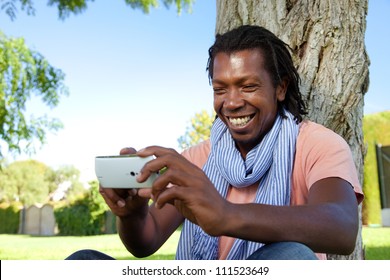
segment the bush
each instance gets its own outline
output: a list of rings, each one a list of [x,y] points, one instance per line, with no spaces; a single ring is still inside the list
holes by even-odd
[[[376,143],[381,144],[384,146],[390,145],[390,111],[386,111],[379,113],[365,116],[363,122],[364,140],[367,148],[367,152],[364,163],[364,177],[363,190],[365,195],[365,199],[363,203],[363,224],[381,224],[381,213],[380,196],[377,165],[375,146]]]
[[[108,209],[105,213],[105,226],[104,233],[108,234],[112,234],[117,233],[117,229],[116,216],[109,210]]]
[[[21,204],[16,202],[14,202],[10,204],[8,203],[4,203],[0,204],[0,234],[14,234],[18,233],[19,226],[20,220],[20,216]]]
[[[93,235],[102,234],[104,229],[105,215],[105,211],[108,209],[106,205],[98,192],[97,184],[91,182],[91,188],[86,194],[72,202],[56,207],[54,212],[60,235]]]

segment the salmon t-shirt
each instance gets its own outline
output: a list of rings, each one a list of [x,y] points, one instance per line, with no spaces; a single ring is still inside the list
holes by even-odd
[[[322,179],[332,177],[339,177],[350,183],[354,190],[359,204],[364,198],[356,169],[349,146],[342,137],[323,126],[310,121],[303,121],[300,125],[299,133],[297,139],[295,158],[292,173],[291,198],[290,205],[302,205],[307,203],[309,188],[316,182]],[[210,151],[210,141],[208,140],[182,152],[183,156],[201,169],[206,162]],[[252,203],[256,197],[257,185],[252,187],[240,188],[230,187],[226,199],[233,203]],[[223,236],[219,238],[219,259],[225,259],[233,245],[235,238]],[[326,259],[326,254],[317,254],[318,259]]]

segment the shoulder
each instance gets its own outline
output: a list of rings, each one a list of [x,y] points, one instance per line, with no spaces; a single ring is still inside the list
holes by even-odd
[[[203,166],[206,162],[210,152],[210,142],[211,141],[207,140],[202,142],[183,151],[182,154],[185,158],[200,168],[204,167]]]
[[[322,125],[311,121],[305,120],[300,125],[300,127],[297,141],[299,141],[301,145],[306,144],[302,148],[309,146],[318,146],[318,148],[322,148],[326,149],[327,147],[322,144],[327,143],[327,141],[331,141],[331,143],[340,145],[344,148],[349,149],[348,145],[344,139],[338,134]]]
[[[309,121],[305,121],[301,123],[296,146],[296,152],[299,157],[306,162],[313,160],[316,161],[321,160],[333,161],[337,158],[341,159],[342,156],[343,159],[352,160],[352,156],[350,148],[345,140],[338,134],[322,125]]]
[[[345,140],[341,136],[329,129],[319,124],[309,121],[305,121],[300,124],[300,128],[297,140],[296,149],[296,160],[301,160],[303,164],[308,165],[311,167],[318,164],[325,165],[326,163],[331,164],[335,164],[340,161],[352,161],[352,155],[349,147]]]
[[[356,168],[349,145],[341,136],[329,129],[319,124],[309,121],[305,121],[300,124],[300,129],[297,140],[295,162],[294,164],[296,169],[303,178],[307,187],[310,188],[316,181],[330,177],[339,177],[349,182],[353,187],[357,193],[361,193],[361,186],[358,177]]]

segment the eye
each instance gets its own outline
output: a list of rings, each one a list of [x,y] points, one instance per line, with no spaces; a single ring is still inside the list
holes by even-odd
[[[227,91],[223,88],[215,87],[213,88],[214,94],[219,95],[223,94]]]
[[[243,87],[243,91],[246,92],[253,92],[257,90],[258,88],[259,87],[255,84],[247,84],[249,85],[244,85]]]

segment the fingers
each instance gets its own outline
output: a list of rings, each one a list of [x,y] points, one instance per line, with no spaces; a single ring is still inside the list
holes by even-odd
[[[122,194],[120,195],[115,191],[113,189],[105,188],[99,186],[99,191],[102,196],[110,208],[123,207],[125,206],[125,198],[122,197],[126,197],[125,193],[123,191],[125,190],[120,190],[118,191]]]
[[[174,186],[180,186],[184,187],[188,186],[188,181],[191,181],[190,176],[190,175],[182,173],[180,170],[176,170],[172,169],[169,168],[165,173],[157,178],[153,184],[152,191],[152,197],[156,199],[163,192],[167,189],[171,188]]]
[[[168,203],[174,205],[174,201],[177,199],[179,200],[183,200],[186,192],[186,190],[180,187],[172,185],[172,186],[159,194],[155,201],[155,206],[158,210],[165,206],[164,205]]]
[[[126,201],[137,195],[137,190],[135,189],[116,189],[104,188],[100,186],[99,191],[109,207],[113,210],[118,208],[122,208],[126,206]]]
[[[178,154],[174,149],[162,147],[160,146],[151,146],[147,147],[138,151],[137,154],[138,155],[142,157],[150,156],[151,155],[155,155],[156,157],[160,157],[169,154]]]
[[[181,157],[175,150],[158,146],[151,146],[137,152],[137,155],[141,157],[151,156],[152,155],[156,156],[156,159],[152,160],[145,164],[137,178],[138,182],[143,182],[153,173],[159,172],[163,169],[169,168],[173,162],[177,165]]]
[[[150,188],[146,188],[144,189],[138,189],[138,194],[137,192],[138,196],[139,196],[143,198],[151,198],[152,194],[152,190]]]
[[[126,148],[122,148],[120,151],[120,155],[132,154],[136,154],[137,153],[136,149],[135,149],[131,147],[124,147]]]
[[[158,146],[151,146],[137,152],[137,155],[142,156],[148,156],[152,155],[156,156],[156,159],[152,160],[145,164],[137,178],[138,182],[143,182],[153,173],[159,172],[161,175],[154,181],[152,190],[153,198],[157,199],[161,192],[165,191],[169,185],[175,185],[183,187],[186,187],[194,184],[194,181],[205,176],[202,170],[190,162],[177,152],[175,150]],[[160,171],[164,169],[163,175]]]
[[[172,184],[182,186],[187,186],[190,181],[192,176],[191,172],[193,172],[192,166],[186,168],[186,162],[179,156],[166,155],[162,157],[158,158],[147,163],[141,171],[137,178],[138,181],[141,182],[147,179],[151,174],[159,171],[164,168],[166,169],[164,173],[159,175],[152,185],[152,197],[157,198],[161,192],[162,192]]]
[[[131,215],[139,215],[140,212],[144,213],[148,207],[148,202],[151,197],[151,190],[144,190],[140,191],[139,189],[126,189],[104,188],[100,185],[99,187],[99,191],[106,203],[114,214],[119,217],[123,217]],[[120,155],[136,154],[137,150],[131,147],[127,147],[120,150]]]

